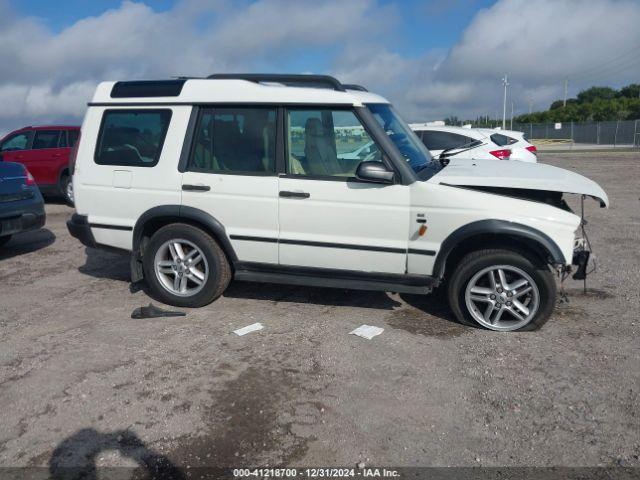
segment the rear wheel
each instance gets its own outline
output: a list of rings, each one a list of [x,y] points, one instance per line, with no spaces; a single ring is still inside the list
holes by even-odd
[[[448,297],[452,309],[460,322],[498,331],[514,331],[535,330],[544,324],[552,313],[556,299],[556,287],[554,278],[548,267],[535,259],[519,252],[495,249],[472,252],[464,257],[456,267],[449,282]]]
[[[3,246],[9,242],[12,237],[12,235],[7,235],[5,236],[0,236],[0,247]]]
[[[72,177],[66,173],[61,179],[60,184],[60,192],[64,199],[66,203],[73,207],[74,203],[74,197]]]
[[[231,268],[224,253],[216,241],[204,231],[191,225],[183,224],[172,224],[159,229],[152,237],[144,251],[143,264],[146,280],[153,293],[163,302],[171,305],[187,307],[199,307],[209,304],[223,293],[231,279]]]

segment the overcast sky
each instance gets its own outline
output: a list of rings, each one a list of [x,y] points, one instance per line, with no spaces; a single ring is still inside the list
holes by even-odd
[[[620,86],[640,80],[640,0],[437,0],[431,1],[321,0],[198,0],[92,1],[0,0],[0,134],[28,124],[80,121],[97,82],[107,80],[164,78],[180,75],[204,75],[216,72],[306,72],[335,74],[343,82],[360,83],[388,97],[409,121],[435,120],[451,115],[467,118],[502,115],[501,77],[507,72],[516,114],[528,112],[530,101],[534,110],[547,108],[550,102],[563,96],[564,78],[569,78],[569,96],[590,85]]]

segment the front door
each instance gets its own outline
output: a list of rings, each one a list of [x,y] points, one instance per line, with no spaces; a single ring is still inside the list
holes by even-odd
[[[12,135],[5,139],[0,146],[0,152],[1,160],[9,162],[15,162],[24,164],[25,156],[32,142],[33,131],[23,131]]]
[[[187,169],[182,178],[182,205],[198,209],[211,215],[223,225],[239,261],[278,264],[278,178],[276,174],[276,107],[242,107],[205,108],[200,112]]]
[[[388,185],[362,182],[354,178],[357,165],[362,161],[383,161],[383,154],[365,130],[352,109],[321,109],[306,107],[289,109],[285,115],[287,173],[279,177],[279,264],[289,266],[301,266],[383,273],[405,273],[409,230],[409,187],[397,184]]]

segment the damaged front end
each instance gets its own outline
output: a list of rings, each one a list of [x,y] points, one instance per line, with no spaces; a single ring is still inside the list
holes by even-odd
[[[586,280],[587,276],[596,270],[596,262],[593,254],[592,247],[587,234],[586,227],[588,223],[585,218],[584,207],[585,195],[581,195],[581,200],[580,225],[576,233],[576,237],[574,243],[574,249],[572,261],[572,265],[563,267],[561,274],[562,284],[567,277],[573,273],[572,278],[575,280],[582,280],[586,291]]]

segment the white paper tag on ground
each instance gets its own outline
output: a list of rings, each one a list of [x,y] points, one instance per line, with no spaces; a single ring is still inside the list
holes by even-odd
[[[232,332],[239,336],[242,336],[251,332],[261,330],[265,327],[260,323],[255,323],[241,328],[234,331]]]
[[[379,334],[383,333],[384,329],[379,327],[366,325],[362,325],[349,333],[370,340],[375,336],[379,335]]]

